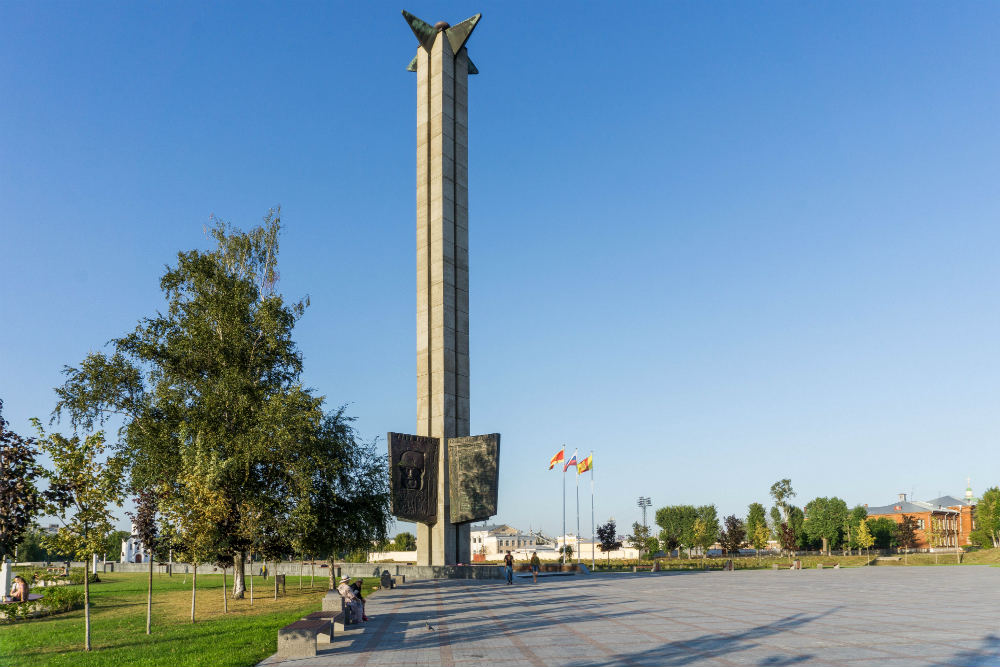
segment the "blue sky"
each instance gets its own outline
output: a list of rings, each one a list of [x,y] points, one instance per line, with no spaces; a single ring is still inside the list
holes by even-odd
[[[432,23],[484,13],[468,48],[481,73],[470,82],[470,228],[473,433],[502,432],[500,521],[559,532],[562,486],[547,460],[561,445],[595,452],[597,522],[613,516],[625,527],[640,516],[635,497],[649,495],[655,505],[716,503],[721,514],[742,513],[778,479],[790,476],[802,502],[837,494],[849,503],[885,504],[903,490],[922,498],[961,493],[969,475],[977,492],[1000,481],[998,198],[1000,163],[1000,7],[987,3],[418,3],[404,7]],[[29,417],[49,415],[63,364],[73,364],[162,305],[157,279],[178,250],[208,246],[203,229],[212,214],[246,228],[277,204],[282,206],[281,290],[292,299],[308,293],[313,304],[295,331],[306,361],[305,379],[334,406],[347,402],[365,438],[415,428],[414,76],[404,70],[417,46],[396,5],[384,3],[29,3],[0,0],[0,308],[0,397],[14,430],[30,432]],[[582,524],[589,535],[589,497],[582,486]]]

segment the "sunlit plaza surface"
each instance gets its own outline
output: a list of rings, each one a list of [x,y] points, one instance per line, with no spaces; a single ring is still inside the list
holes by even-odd
[[[419,581],[371,596],[366,610],[373,620],[337,635],[332,645],[321,645],[317,658],[290,660],[267,659],[263,664],[301,667],[346,665],[391,666],[409,665],[478,666],[514,665],[596,667],[615,665],[748,665],[773,667],[785,665],[975,666],[1000,665],[1000,569],[983,566],[941,567],[877,567],[831,570],[613,574],[544,578],[535,583],[519,577],[511,587],[499,581]]]

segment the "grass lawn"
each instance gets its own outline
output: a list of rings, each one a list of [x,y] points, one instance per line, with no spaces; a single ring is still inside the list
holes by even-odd
[[[64,665],[71,666],[249,666],[276,652],[278,629],[321,607],[328,580],[317,575],[314,589],[310,590],[308,576],[303,577],[301,590],[298,577],[286,576],[286,595],[273,599],[273,579],[255,578],[253,606],[250,599],[228,601],[229,613],[223,614],[222,575],[199,575],[195,624],[190,624],[191,578],[182,574],[153,576],[152,635],[145,635],[147,574],[106,573],[100,575],[103,583],[91,584],[91,632],[93,651],[83,652],[84,618],[82,609],[57,615],[0,626],[0,662],[4,667]],[[377,583],[377,579],[365,578],[365,596]],[[231,589],[231,572],[226,580]]]

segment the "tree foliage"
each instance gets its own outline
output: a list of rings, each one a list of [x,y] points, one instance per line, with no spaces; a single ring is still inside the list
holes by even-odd
[[[597,538],[599,542],[598,547],[602,552],[608,554],[608,560],[610,557],[610,552],[622,548],[622,541],[618,539],[617,535],[616,522],[612,519],[606,523],[596,527]]]
[[[744,522],[733,514],[724,518],[724,527],[719,536],[719,541],[723,550],[728,553],[736,553],[742,548],[746,541],[746,528]]]
[[[903,514],[896,530],[896,537],[899,547],[908,550],[913,548],[916,544],[916,534],[917,524],[915,519],[910,514]]]
[[[897,543],[897,523],[887,517],[877,517],[866,521],[869,530],[873,538],[875,547],[879,549],[888,549],[894,547]]]
[[[2,415],[3,401],[0,399],[0,560],[8,556],[13,556],[16,548],[24,538],[31,525],[34,518],[43,505],[45,500],[35,484],[40,472],[35,460],[36,449],[34,439],[22,437],[8,428],[8,424]]]
[[[640,555],[646,552],[650,538],[650,531],[648,527],[638,522],[634,522],[632,528],[632,533],[626,538],[629,546],[639,551]]]
[[[770,494],[775,502],[775,506],[780,511],[782,522],[789,522],[789,517],[790,499],[796,495],[791,485],[791,479],[785,478],[774,483],[770,488]]]
[[[750,536],[752,547],[758,552],[767,548],[770,536],[770,532],[765,523],[758,523],[754,531]]]
[[[177,264],[168,268],[159,282],[167,303],[165,310],[140,321],[132,332],[111,341],[110,353],[92,352],[76,367],[65,368],[66,381],[59,389],[55,415],[67,414],[74,426],[91,427],[117,415],[125,420],[118,440],[121,453],[127,454],[132,487],[155,489],[176,540],[175,548],[203,561],[238,562],[233,593],[242,596],[242,557],[251,550],[272,558],[293,551],[332,554],[384,539],[389,519],[386,468],[370,447],[357,443],[344,411],[324,412],[324,398],[301,385],[302,357],[292,337],[292,329],[308,305],[308,298],[289,303],[276,291],[280,214],[272,209],[262,225],[245,233],[217,220],[208,231],[216,247],[177,253]],[[192,504],[197,497],[207,500],[207,505]]]
[[[748,512],[745,524],[746,532],[748,540],[752,542],[757,530],[758,525],[764,525],[766,530],[767,524],[766,511],[763,505],[755,502],[748,505]]]
[[[849,512],[845,501],[836,497],[831,498],[819,497],[809,502],[805,507],[804,531],[810,540],[822,542],[823,551],[829,554],[830,549],[835,548],[841,543],[844,533],[844,528],[848,520]]]
[[[979,542],[986,544],[986,538],[990,539],[988,545],[994,547],[1000,546],[1000,487],[993,486],[985,491],[976,506],[974,512],[976,532],[980,537]]]
[[[701,548],[703,556],[707,555],[707,551],[717,540],[719,536],[720,527],[716,509],[714,504],[701,506],[697,507],[697,517],[695,521],[693,539],[693,545]]]
[[[416,549],[416,537],[411,533],[403,531],[396,535],[394,543],[396,551],[411,551]]]
[[[857,525],[857,532],[856,543],[859,548],[868,550],[874,545],[875,539],[869,527],[869,522],[862,518]]]
[[[675,505],[659,508],[655,514],[655,522],[661,529],[659,537],[664,550],[669,553],[682,546],[687,547],[690,557],[690,550],[694,543],[694,523],[698,516],[698,510],[692,505]]]
[[[91,650],[89,602],[89,571],[90,555],[98,552],[103,544],[106,534],[112,531],[110,505],[122,506],[122,473],[124,462],[119,456],[104,457],[105,445],[103,433],[97,432],[81,440],[79,436],[67,438],[58,433],[46,434],[39,421],[33,418],[33,423],[38,431],[40,449],[51,459],[52,467],[45,472],[49,485],[46,512],[59,518],[62,524],[56,533],[48,537],[47,545],[51,550],[72,555],[85,561],[84,592],[85,650]]]

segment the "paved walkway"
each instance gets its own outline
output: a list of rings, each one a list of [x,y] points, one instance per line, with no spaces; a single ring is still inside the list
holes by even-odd
[[[273,656],[261,664],[299,667],[441,665],[445,667],[494,667],[500,665],[603,667],[614,665],[703,666],[877,665],[881,667],[947,666],[1000,666],[1000,568],[965,566],[961,567],[875,567],[858,569],[601,575],[549,578],[535,584],[522,580],[509,587],[501,581],[421,581],[372,595],[368,603],[369,624],[347,630],[316,658],[282,661]]]

